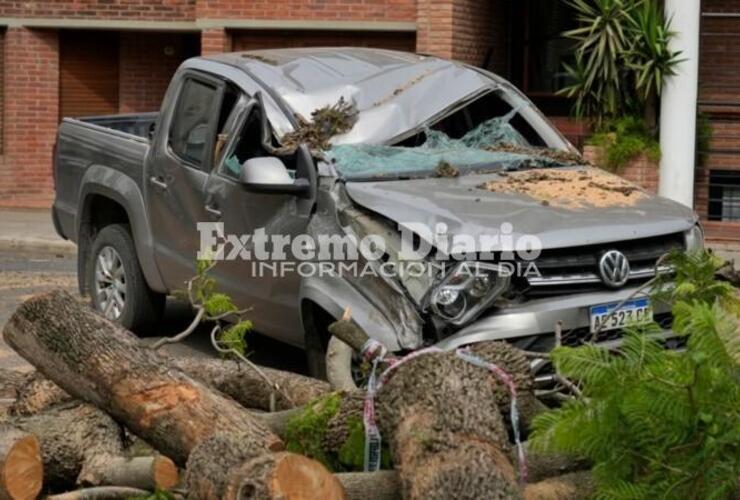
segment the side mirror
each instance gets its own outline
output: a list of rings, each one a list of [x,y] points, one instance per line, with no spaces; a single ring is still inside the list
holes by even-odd
[[[246,161],[241,165],[240,181],[247,191],[262,193],[283,194],[302,195],[309,192],[310,184],[306,179],[293,179],[284,164],[280,159],[273,157],[256,157]]]

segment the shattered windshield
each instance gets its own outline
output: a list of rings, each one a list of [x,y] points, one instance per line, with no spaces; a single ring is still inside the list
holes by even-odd
[[[420,134],[397,145],[341,144],[332,146],[325,153],[326,159],[333,164],[340,175],[351,180],[367,180],[409,177],[426,177],[430,176],[453,177],[462,174],[504,169],[510,170],[583,164],[582,158],[564,146],[553,148],[522,115],[531,104],[521,101],[515,108],[496,98],[500,93],[492,93],[487,97],[443,119],[432,127],[425,127]],[[504,113],[485,119],[482,110],[484,106]],[[407,145],[415,139],[417,144]],[[479,125],[470,128],[471,122]]]

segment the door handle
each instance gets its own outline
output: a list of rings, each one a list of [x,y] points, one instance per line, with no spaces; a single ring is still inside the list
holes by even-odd
[[[153,176],[151,176],[149,180],[152,184],[162,189],[167,189],[168,187],[167,183],[163,181],[161,177]]]
[[[222,213],[215,205],[210,204],[206,204],[205,206],[205,210],[212,215],[219,218],[221,217]]]

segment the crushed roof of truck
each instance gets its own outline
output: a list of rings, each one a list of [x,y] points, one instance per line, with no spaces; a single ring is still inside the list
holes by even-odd
[[[342,99],[354,105],[359,112],[357,121],[350,131],[332,138],[332,144],[387,144],[469,100],[501,85],[497,81],[484,73],[462,64],[434,57],[388,50],[351,47],[338,48],[307,48],[262,50],[214,55],[206,59],[241,67],[282,99],[301,120],[308,121],[315,110],[333,105]],[[280,138],[290,130],[275,130]]]

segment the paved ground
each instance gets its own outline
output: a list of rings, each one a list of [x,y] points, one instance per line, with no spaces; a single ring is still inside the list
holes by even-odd
[[[65,289],[77,295],[76,255],[65,252],[50,252],[46,250],[16,249],[0,249],[0,327],[4,324],[19,304],[25,299],[35,294],[54,289]],[[283,369],[301,372],[305,372],[305,363],[302,351],[253,333],[248,339],[249,348],[252,353],[250,358],[259,363]],[[164,320],[158,325],[145,332],[145,342],[153,341],[161,336],[171,336],[183,330],[193,316],[188,305],[169,300]],[[214,356],[208,337],[208,329],[203,328],[193,334],[186,342],[166,346],[167,351],[173,354],[192,356]],[[33,368],[10,349],[0,338],[0,367],[25,371]]]

